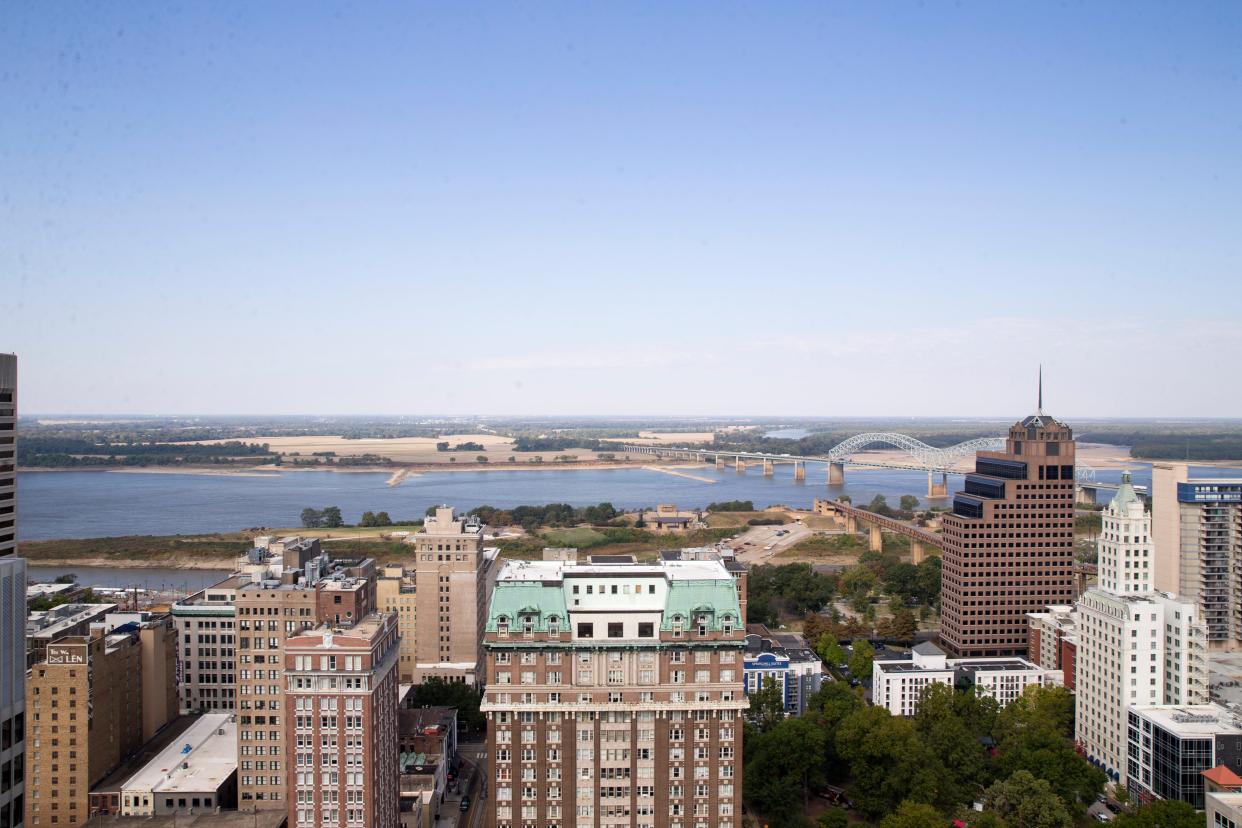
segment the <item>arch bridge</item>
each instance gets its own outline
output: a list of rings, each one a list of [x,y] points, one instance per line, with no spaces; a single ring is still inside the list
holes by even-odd
[[[925,471],[928,475],[928,498],[948,497],[947,475],[961,460],[971,457],[979,450],[1001,450],[1006,441],[999,437],[973,439],[945,448],[934,447],[908,435],[889,432],[867,432],[847,439],[832,448],[826,456],[806,456],[679,447],[624,445],[626,452],[707,462],[713,459],[718,469],[722,469],[731,460],[737,471],[744,472],[750,462],[762,463],[764,476],[773,476],[775,464],[793,464],[795,479],[805,480],[807,463],[826,463],[828,485],[843,485],[846,465]],[[877,444],[900,449],[909,458],[909,462],[875,460],[855,457]]]

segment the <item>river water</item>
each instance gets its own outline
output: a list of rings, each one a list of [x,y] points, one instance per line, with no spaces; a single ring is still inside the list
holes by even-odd
[[[741,475],[729,467],[721,472],[710,466],[678,469],[679,474],[640,468],[545,471],[484,471],[429,473],[409,477],[396,486],[388,486],[388,473],[278,472],[249,475],[107,472],[34,472],[18,474],[18,529],[20,540],[230,532],[255,527],[295,527],[305,507],[340,506],[347,522],[356,522],[364,510],[388,511],[393,519],[421,517],[429,506],[444,503],[466,509],[485,504],[497,507],[563,502],[581,506],[607,501],[620,508],[648,507],[667,502],[694,509],[714,501],[751,500],[760,508],[775,504],[809,508],[814,498],[847,494],[859,505],[882,493],[894,507],[902,495],[913,494],[926,504],[926,473],[914,471],[848,468],[845,486],[827,487],[823,465],[809,465],[807,481],[794,481],[792,466],[777,466],[774,477],[764,477],[756,466]],[[1136,463],[1132,466],[1136,484],[1150,483],[1150,466]],[[1099,480],[1117,482],[1120,472],[1101,469]],[[961,475],[950,475],[950,491],[961,488]],[[1237,470],[1205,470],[1200,472],[1239,475]]]

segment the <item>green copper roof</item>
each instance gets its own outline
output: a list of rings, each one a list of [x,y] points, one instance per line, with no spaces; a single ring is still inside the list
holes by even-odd
[[[520,629],[519,614],[535,614],[535,631],[546,632],[548,618],[554,615],[558,618],[563,629],[567,629],[568,618],[563,588],[560,584],[545,585],[537,581],[522,581],[512,582],[498,581],[493,592],[486,627],[487,632],[496,632],[499,617],[506,616],[511,629]]]
[[[709,615],[708,625],[710,629],[719,630],[723,627],[723,618],[727,613],[731,618],[731,624],[736,630],[740,623],[740,610],[735,581],[731,578],[715,580],[674,580],[669,582],[666,605],[661,624],[661,630],[671,630],[673,616],[681,615],[687,627],[696,623],[696,616],[705,613]]]
[[[1121,480],[1117,493],[1110,503],[1110,507],[1115,513],[1124,514],[1128,511],[1128,506],[1139,499],[1131,483],[1131,476],[1129,471],[1122,471]]]

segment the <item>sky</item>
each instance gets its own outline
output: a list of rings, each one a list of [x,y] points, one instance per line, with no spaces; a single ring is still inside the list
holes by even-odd
[[[1242,3],[726,3],[137,3],[6,4],[0,15],[0,350],[19,353],[22,414],[548,414],[1020,416],[1033,408],[1037,368],[1044,365],[1046,408],[1061,417],[1242,416]]]

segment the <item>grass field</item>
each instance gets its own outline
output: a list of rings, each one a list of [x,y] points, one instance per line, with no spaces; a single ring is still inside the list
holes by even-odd
[[[126,563],[137,562],[141,565],[180,567],[192,566],[217,567],[230,562],[253,545],[249,537],[241,534],[222,534],[202,536],[135,536],[89,539],[71,539],[40,541],[24,541],[19,543],[19,553],[33,564],[54,561],[77,561],[85,565],[106,566],[113,562]]]

